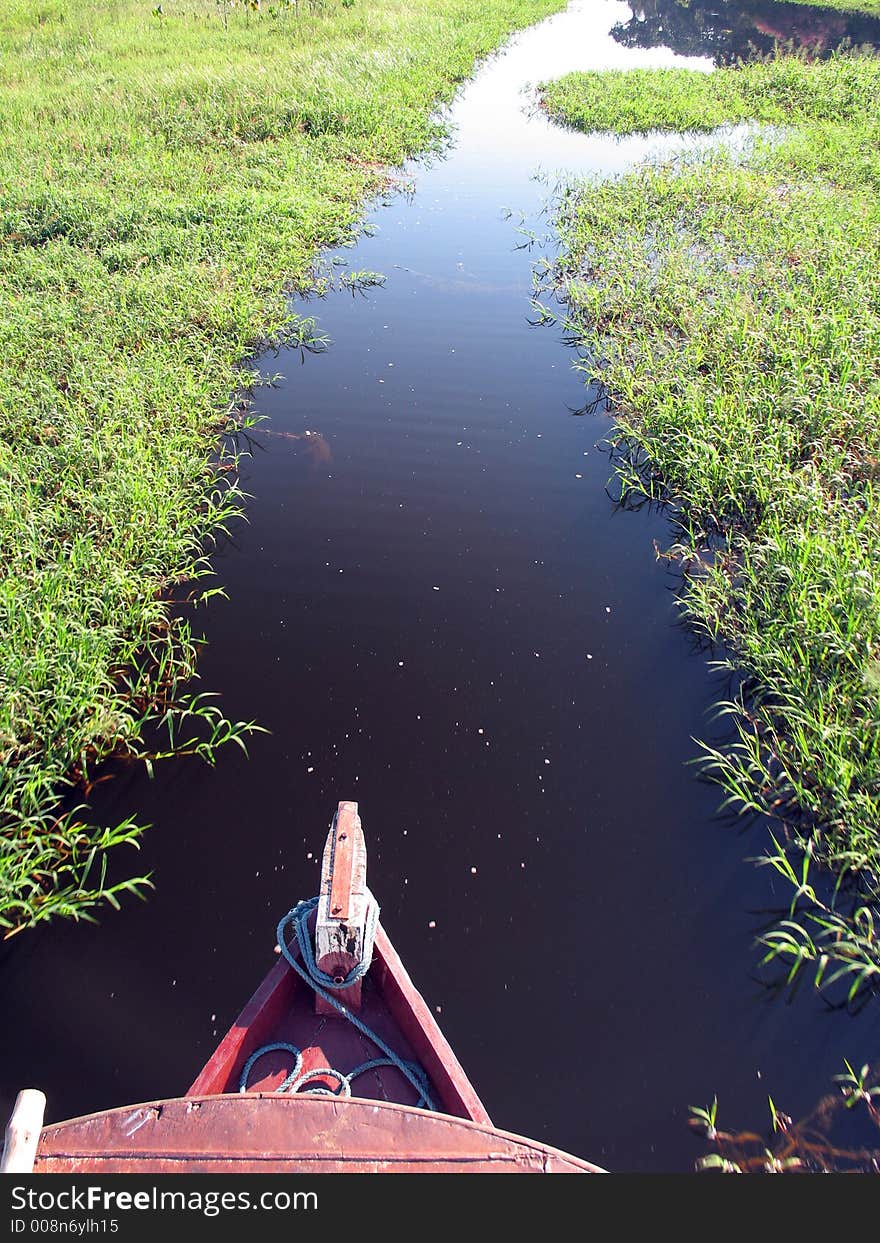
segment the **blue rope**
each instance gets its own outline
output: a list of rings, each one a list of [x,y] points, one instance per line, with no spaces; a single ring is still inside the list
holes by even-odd
[[[351,1096],[351,1081],[367,1071],[383,1066],[397,1068],[419,1094],[418,1107],[434,1111],[436,1107],[431,1099],[427,1077],[420,1065],[402,1059],[374,1032],[329,991],[340,991],[349,988],[366,974],[370,967],[379,912],[375,899],[367,890],[368,908],[363,957],[341,982],[318,967],[307,928],[308,917],[320,902],[318,898],[301,901],[284,916],[277,926],[277,943],[287,962],[311,988],[384,1053],[384,1057],[369,1060],[345,1075],[329,1067],[302,1073],[302,1052],[297,1046],[284,1042],[265,1045],[249,1056],[240,1076],[239,1091],[245,1093],[252,1067],[259,1058],[270,1051],[283,1050],[294,1053],[295,1066],[275,1092],[297,1093],[301,1086],[315,1078],[335,1077],[341,1085],[338,1093],[328,1088],[309,1088],[307,1094]],[[299,962],[292,954],[286,937],[287,929],[292,923],[303,962]]]
[[[303,1085],[313,1079],[330,1077],[338,1080],[340,1085],[338,1092],[326,1087],[309,1088],[307,1094],[314,1095],[351,1097],[350,1075],[346,1075],[331,1067],[315,1068],[299,1078],[291,1089],[292,1093],[297,1093]]]
[[[296,1058],[294,1068],[275,1091],[282,1093],[292,1088],[301,1071],[303,1059],[302,1051],[296,1046],[287,1042],[277,1042],[264,1045],[250,1055],[241,1073],[239,1083],[239,1093],[247,1092],[247,1083],[254,1064],[264,1055],[270,1052],[280,1050],[292,1052]]]
[[[379,908],[368,889],[366,895],[368,905],[364,941],[363,958],[351,970],[342,982],[337,982],[336,978],[320,969],[317,964],[307,927],[308,915],[319,905],[319,897],[301,901],[279,921],[276,935],[278,944],[287,960],[312,987],[321,986],[326,989],[342,990],[348,988],[365,976],[371,964],[376,929],[378,922]],[[288,952],[285,934],[287,925],[292,922],[299,947],[308,976]]]

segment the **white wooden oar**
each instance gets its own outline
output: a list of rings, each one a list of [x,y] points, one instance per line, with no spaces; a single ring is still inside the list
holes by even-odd
[[[0,1163],[0,1173],[32,1173],[37,1149],[41,1133],[46,1102],[46,1097],[42,1091],[28,1088],[20,1091],[6,1129],[4,1146]]]

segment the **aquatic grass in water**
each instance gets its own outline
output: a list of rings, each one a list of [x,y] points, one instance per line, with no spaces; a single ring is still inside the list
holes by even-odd
[[[82,917],[133,883],[113,880],[106,869],[110,848],[138,841],[130,821],[111,830],[89,825],[87,811],[61,816],[58,798],[91,780],[101,758],[193,750],[209,760],[223,740],[244,741],[254,724],[227,722],[218,705],[188,688],[199,646],[176,598],[187,582],[198,599],[212,540],[242,511],[232,434],[248,416],[230,395],[238,386],[237,364],[262,342],[286,340],[311,350],[324,344],[319,326],[290,312],[289,292],[309,288],[316,251],[351,236],[364,195],[384,185],[384,167],[443,140],[434,107],[510,31],[562,6],[553,0],[490,1],[476,10],[462,0],[364,0],[294,5],[294,10],[199,0],[163,0],[163,4],[7,0],[0,12],[0,514],[2,648],[0,652],[0,926],[7,934],[56,914]],[[144,732],[164,723],[174,740],[147,750]]]
[[[834,1076],[837,1089],[821,1098],[807,1116],[796,1120],[786,1113],[768,1096],[770,1130],[763,1134],[752,1130],[728,1131],[720,1128],[717,1096],[709,1107],[690,1106],[690,1127],[712,1144],[713,1151],[695,1161],[699,1172],[780,1174],[787,1173],[877,1173],[880,1168],[880,1149],[877,1132],[880,1128],[880,1076],[866,1063],[857,1070],[845,1059],[843,1072]]]
[[[705,747],[707,771],[726,788],[729,805],[778,818],[785,830],[764,859],[792,888],[792,905],[762,939],[765,964],[782,963],[790,985],[805,975],[844,1003],[857,1004],[880,985],[880,570],[880,118],[880,59],[872,55],[840,55],[816,65],[791,57],[702,75],[679,71],[571,76],[543,92],[547,106],[583,128],[629,131],[653,128],[703,129],[722,122],[749,119],[790,127],[736,155],[719,149],[664,165],[647,165],[618,180],[568,188],[557,204],[562,254],[551,278],[566,301],[570,332],[584,345],[583,370],[606,387],[615,416],[618,477],[623,493],[668,502],[680,528],[676,545],[687,569],[681,602],[690,622],[726,647],[739,690],[721,709],[736,730],[732,746]]]

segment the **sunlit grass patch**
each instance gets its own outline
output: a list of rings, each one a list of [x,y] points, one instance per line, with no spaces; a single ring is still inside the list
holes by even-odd
[[[576,72],[541,86],[542,103],[553,117],[573,127],[590,131],[607,130],[620,134],[656,130],[709,132],[724,124],[756,120],[776,125],[824,121],[836,124],[869,119],[880,98],[880,61],[874,57],[836,56],[826,61],[812,62],[800,57],[782,55],[770,63],[752,62],[712,73],[685,69],[643,69],[597,72]]]
[[[862,13],[875,16],[880,16],[880,0],[789,0],[795,4],[840,10],[844,12],[855,13]]]

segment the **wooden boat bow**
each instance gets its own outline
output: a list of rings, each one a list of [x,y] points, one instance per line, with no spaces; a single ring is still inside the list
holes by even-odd
[[[357,802],[341,801],[325,841],[319,896],[292,909],[278,924],[278,958],[183,1097],[108,1110],[42,1128],[33,1168],[38,1172],[298,1171],[305,1172],[464,1172],[514,1170],[521,1172],[600,1172],[599,1167],[548,1146],[495,1128],[484,1106],[378,920],[378,907],[366,884],[366,849]]]

